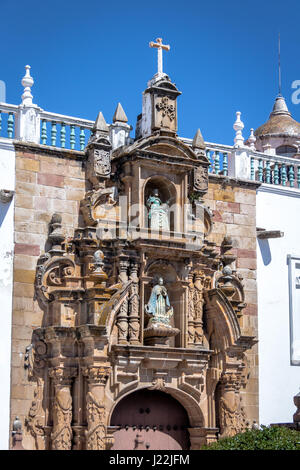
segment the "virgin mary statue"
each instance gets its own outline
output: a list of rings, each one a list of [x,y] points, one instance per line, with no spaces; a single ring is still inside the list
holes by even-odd
[[[161,323],[166,326],[170,326],[170,319],[173,315],[173,307],[171,307],[166,287],[163,284],[163,279],[164,278],[160,277],[157,284],[153,287],[148,303],[145,307],[145,312],[151,317],[149,322],[150,324],[157,323]]]
[[[149,225],[151,229],[169,231],[168,208],[168,203],[162,203],[161,199],[160,199],[158,190],[154,188],[152,195],[149,196],[147,200],[147,206],[149,210],[148,215],[149,221]]]

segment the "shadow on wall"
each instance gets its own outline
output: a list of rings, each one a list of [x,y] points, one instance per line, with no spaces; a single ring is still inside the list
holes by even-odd
[[[10,204],[0,202],[0,227],[1,227],[10,206]]]
[[[258,242],[261,253],[262,259],[265,266],[269,265],[272,259],[269,242],[268,239],[258,239]]]

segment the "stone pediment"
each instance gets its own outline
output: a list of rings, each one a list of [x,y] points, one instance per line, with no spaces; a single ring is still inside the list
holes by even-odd
[[[125,156],[143,153],[148,154],[155,154],[155,156],[170,157],[173,159],[192,161],[201,163],[209,166],[209,162],[206,156],[197,154],[193,150],[193,149],[175,137],[160,135],[152,135],[152,136],[135,141],[134,143],[126,148],[117,149],[112,155],[112,159],[115,160]]]

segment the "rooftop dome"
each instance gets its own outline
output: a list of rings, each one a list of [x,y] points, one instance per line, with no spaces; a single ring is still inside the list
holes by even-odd
[[[267,122],[258,128],[256,129],[254,133],[256,137],[269,136],[279,136],[300,137],[300,124],[291,117],[291,114],[288,109],[284,98],[280,94],[276,99],[271,113]]]

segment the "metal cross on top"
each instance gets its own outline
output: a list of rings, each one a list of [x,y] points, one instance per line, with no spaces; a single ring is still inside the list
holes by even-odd
[[[163,73],[163,60],[162,51],[163,49],[169,51],[170,49],[170,45],[164,45],[162,42],[162,38],[157,38],[156,40],[157,42],[156,43],[151,41],[148,45],[152,48],[157,48],[158,50],[158,75],[162,75]]]

